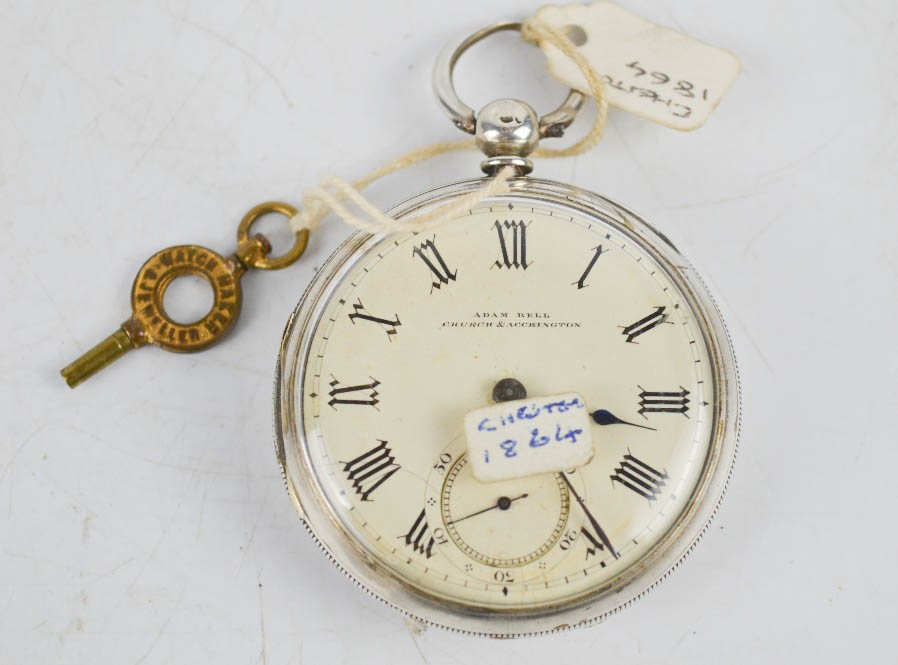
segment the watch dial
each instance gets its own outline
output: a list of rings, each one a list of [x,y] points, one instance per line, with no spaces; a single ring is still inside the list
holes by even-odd
[[[499,199],[431,232],[394,236],[375,242],[338,269],[317,309],[295,391],[295,407],[310,466],[335,519],[367,553],[408,586],[430,597],[473,608],[521,610],[552,607],[602,590],[661,546],[688,508],[705,473],[715,441],[715,373],[700,314],[654,250],[625,225],[567,206],[521,196]],[[582,395],[589,413],[595,452],[590,462],[574,470],[480,483],[472,473],[463,425],[465,413],[492,403],[496,384],[512,378],[532,397],[572,392]]]

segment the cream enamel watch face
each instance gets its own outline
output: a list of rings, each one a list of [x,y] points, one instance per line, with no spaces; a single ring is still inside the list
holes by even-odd
[[[545,615],[583,603],[625,579],[635,577],[672,541],[700,500],[719,458],[721,395],[717,353],[703,312],[664,259],[625,225],[586,210],[531,196],[519,195],[497,199],[435,230],[371,241],[334,267],[303,328],[293,370],[285,372],[288,420],[297,437],[284,437],[289,484],[306,488],[359,557],[375,562],[382,580],[371,583],[379,589],[392,579],[405,593],[451,612]],[[558,472],[530,472],[493,482],[480,482],[472,472],[471,456],[490,453],[469,447],[463,424],[466,413],[493,403],[493,388],[505,378],[532,397],[576,392],[585,402],[594,452],[588,464]],[[535,445],[566,446],[560,430],[543,439],[538,431],[495,452],[511,459]],[[298,465],[312,477],[299,477]]]

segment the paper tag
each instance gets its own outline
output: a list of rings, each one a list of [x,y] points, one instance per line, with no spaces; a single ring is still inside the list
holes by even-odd
[[[506,402],[470,411],[464,418],[469,458],[474,476],[481,481],[487,482],[571,469],[589,462],[593,455],[590,421],[583,399],[575,392]]]
[[[668,28],[661,27],[608,1],[599,1],[589,5],[546,6],[537,11],[537,18],[554,28],[563,30],[606,83],[609,104],[678,130],[692,130],[701,126],[720,102],[741,71],[739,59],[731,52],[711,46]],[[575,63],[550,44],[544,42],[541,46],[548,59],[549,70],[554,77],[570,87],[588,93],[589,88],[582,73]]]

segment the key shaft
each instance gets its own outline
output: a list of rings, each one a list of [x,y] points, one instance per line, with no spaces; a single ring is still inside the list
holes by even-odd
[[[74,388],[137,346],[122,327],[85,353],[62,370],[61,374],[70,388]]]

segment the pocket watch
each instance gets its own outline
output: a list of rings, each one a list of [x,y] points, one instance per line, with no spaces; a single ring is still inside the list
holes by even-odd
[[[724,323],[702,280],[667,237],[630,210],[601,196],[564,184],[530,177],[529,157],[541,137],[556,136],[571,122],[584,97],[573,90],[559,109],[541,118],[523,102],[503,98],[476,113],[461,102],[452,87],[451,70],[462,51],[486,34],[518,24],[500,24],[477,33],[440,57],[435,70],[437,95],[457,126],[476,135],[487,175],[509,164],[518,171],[509,192],[491,198],[431,231],[352,235],[326,260],[291,316],[282,340],[275,382],[276,449],[290,496],[305,526],[330,560],[362,588],[415,619],[460,631],[508,637],[597,623],[646,593],[678,565],[705,531],[725,490],[737,446],[739,411],[736,363]],[[451,184],[417,196],[389,212],[401,221],[456,201],[483,186],[483,178]]]

